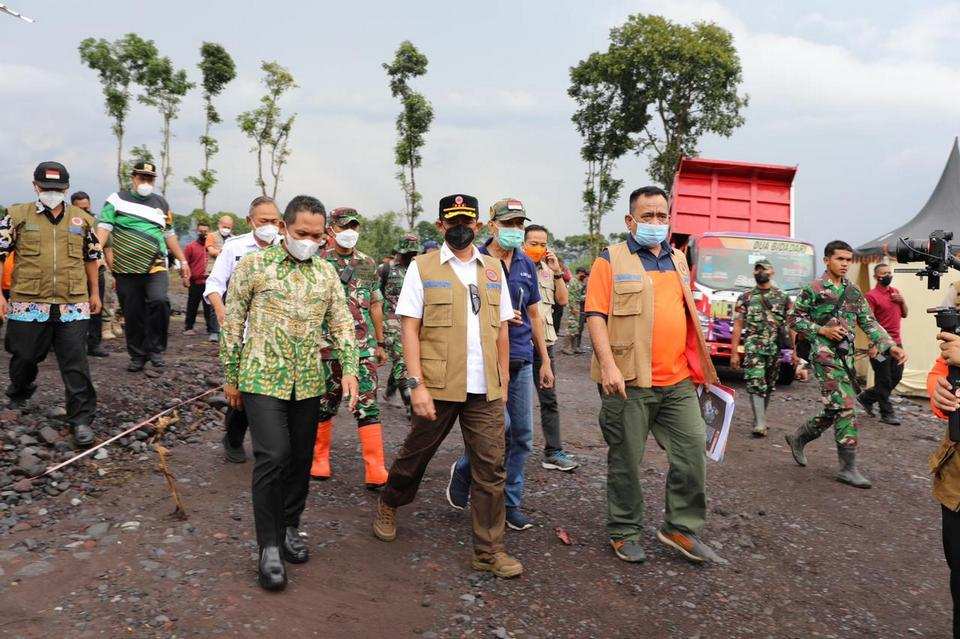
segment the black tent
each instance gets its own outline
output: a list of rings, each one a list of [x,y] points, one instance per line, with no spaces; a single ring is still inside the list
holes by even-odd
[[[955,243],[960,236],[960,149],[956,138],[939,181],[925,205],[911,220],[891,231],[857,248],[857,257],[867,260],[880,257],[886,252],[895,253],[898,237],[907,237],[915,239],[926,239],[932,231],[939,229],[955,232]]]

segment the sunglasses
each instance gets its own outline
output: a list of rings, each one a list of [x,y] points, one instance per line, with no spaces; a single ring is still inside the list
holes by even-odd
[[[478,315],[480,310],[481,304],[481,300],[478,287],[474,284],[470,284],[469,288],[471,303],[472,310],[475,315]]]

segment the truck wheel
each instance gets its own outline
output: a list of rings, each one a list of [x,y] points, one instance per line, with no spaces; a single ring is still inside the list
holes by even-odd
[[[793,365],[789,363],[781,363],[780,365],[778,381],[778,385],[787,386],[791,385],[795,378],[795,369]]]

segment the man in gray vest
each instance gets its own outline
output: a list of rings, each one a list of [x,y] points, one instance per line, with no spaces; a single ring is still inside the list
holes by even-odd
[[[84,446],[92,443],[94,436],[90,426],[96,412],[96,393],[91,381],[87,358],[87,334],[90,315],[99,313],[101,305],[98,289],[98,268],[102,253],[93,229],[94,220],[87,212],[64,201],[70,175],[61,163],[44,161],[35,168],[33,185],[38,197],[34,202],[12,205],[0,219],[0,263],[11,253],[16,253],[9,302],[0,296],[0,317],[8,320],[5,347],[10,354],[8,396],[12,407],[24,406],[36,390],[38,366],[53,346],[66,392],[66,418],[77,444]]]
[[[97,233],[101,245],[106,245],[111,238],[114,256],[112,268],[125,321],[125,334],[130,362],[128,372],[142,371],[147,361],[157,368],[164,367],[162,353],[166,346],[170,311],[168,292],[167,256],[168,250],[179,261],[181,278],[184,286],[189,287],[190,270],[172,226],[172,213],[165,199],[154,192],[155,165],[149,162],[140,162],[134,165],[131,178],[132,190],[118,192],[109,196],[98,218]]]

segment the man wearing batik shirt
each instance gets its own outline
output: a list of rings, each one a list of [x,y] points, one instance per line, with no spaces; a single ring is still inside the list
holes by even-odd
[[[9,367],[10,383],[6,392],[13,406],[23,406],[35,392],[38,365],[54,347],[66,394],[66,418],[77,444],[84,446],[93,442],[94,434],[90,427],[96,412],[96,394],[90,376],[87,358],[87,334],[90,315],[100,312],[101,303],[98,291],[98,267],[102,254],[93,230],[94,218],[81,209],[65,203],[64,198],[69,185],[69,176],[65,166],[56,162],[43,162],[35,169],[33,185],[37,195],[37,201],[11,206],[0,220],[0,264],[12,253],[16,254],[12,276],[9,303],[0,296],[0,317],[8,319],[5,347],[11,355]]]
[[[222,325],[220,355],[225,377],[224,392],[231,408],[247,410],[255,460],[252,484],[253,509],[259,548],[259,584],[267,590],[280,590],[287,584],[284,562],[305,563],[310,556],[298,530],[309,488],[309,469],[322,400],[329,383],[317,358],[324,342],[323,326],[340,357],[342,395],[353,410],[358,398],[357,366],[358,356],[353,324],[342,287],[334,268],[316,254],[325,236],[325,210],[321,202],[312,196],[296,196],[286,207],[280,229],[285,242],[248,255],[236,266],[227,291],[225,320]]]

